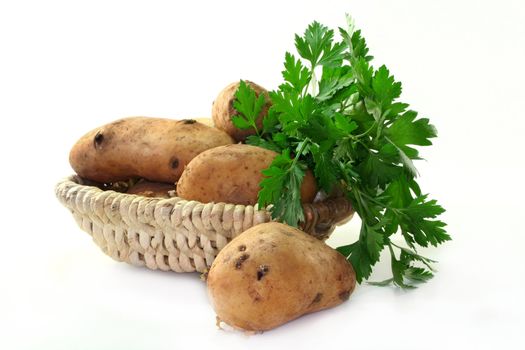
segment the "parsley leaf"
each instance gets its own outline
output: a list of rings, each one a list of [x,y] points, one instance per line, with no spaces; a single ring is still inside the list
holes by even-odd
[[[357,280],[360,284],[364,278],[363,276],[369,276],[372,271],[372,267],[374,264],[371,260],[368,253],[367,249],[360,240],[349,245],[345,246],[338,247],[337,249],[342,255],[346,256],[349,261],[352,265],[356,273]]]
[[[411,111],[407,111],[394,120],[391,126],[384,131],[391,141],[400,147],[403,147],[409,144],[412,145],[428,146],[433,143],[429,139],[437,136],[437,132],[434,126],[430,124],[428,119],[426,118],[415,120],[417,116],[417,112]]]
[[[375,72],[371,82],[375,97],[379,101],[381,101],[383,110],[389,107],[393,100],[399,97],[401,93],[401,83],[395,81],[393,76],[390,76],[388,69],[383,65]]]
[[[332,97],[334,94],[352,83],[354,79],[351,69],[348,67],[332,67],[324,66],[323,69],[322,79],[319,83],[319,91],[316,97],[317,100],[321,101],[325,101]]]
[[[429,244],[435,246],[451,239],[444,229],[446,224],[439,220],[432,220],[445,211],[435,200],[426,201],[427,195],[416,197],[406,208],[401,209],[399,218],[401,230],[409,235],[421,246],[425,247]]]
[[[368,179],[368,185],[374,188],[380,186],[382,189],[385,185],[390,183],[400,176],[398,175],[403,172],[402,168],[396,165],[382,159],[378,153],[371,152],[359,166],[360,171],[363,177]]]
[[[239,87],[235,94],[234,108],[240,113],[232,117],[232,121],[235,126],[240,129],[248,129],[253,128],[259,135],[259,131],[256,124],[257,118],[261,112],[266,102],[263,94],[257,95],[254,89],[253,89],[241,79]]]
[[[306,166],[295,159],[290,159],[290,151],[287,149],[275,158],[269,168],[263,171],[264,178],[260,184],[261,189],[259,192],[259,206],[262,207],[272,204],[272,217],[286,223],[291,226],[297,227],[297,223],[304,220],[304,215],[302,209],[300,193],[300,188],[305,172]]]
[[[311,78],[311,73],[308,68],[304,67],[301,61],[297,59],[291,54],[288,52],[286,52],[285,59],[285,69],[282,73],[283,77],[290,88],[294,90],[299,93],[302,93],[304,89],[308,86]],[[286,84],[281,88],[286,89]]]
[[[320,145],[316,144],[312,145],[311,150],[313,158],[315,164],[314,168],[314,172],[320,186],[325,192],[330,193],[334,184],[337,182],[337,173],[338,169],[326,151],[328,147],[327,143],[325,143]]]
[[[300,127],[304,127],[308,124],[308,120],[313,114],[315,107],[315,102],[312,96],[309,95],[303,96],[293,91],[282,91],[274,92],[270,92],[270,96],[272,103],[272,113],[274,112],[278,114],[278,119],[281,124],[283,130],[291,135],[295,135]]]
[[[273,141],[258,137],[255,135],[251,135],[246,138],[246,144],[263,148],[274,151],[278,153],[282,152],[282,148],[274,142]]]
[[[306,30],[303,37],[296,35],[295,38],[295,42],[297,50],[301,57],[302,57],[310,62],[312,69],[319,65],[339,65],[343,59],[343,53],[346,48],[345,42],[332,44],[333,40],[334,32],[318,22],[313,22]]]

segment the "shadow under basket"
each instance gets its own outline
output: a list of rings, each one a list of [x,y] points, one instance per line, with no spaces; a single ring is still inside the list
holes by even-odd
[[[266,209],[260,210],[256,206],[219,203],[202,203],[174,197],[168,199],[146,197],[107,190],[88,185],[78,176],[74,175],[64,179],[58,183],[55,189],[57,197],[62,204],[71,211],[80,228],[90,234],[95,242],[103,252],[118,261],[123,261],[136,266],[145,266],[150,269],[180,272],[204,272],[210,267],[219,251],[232,239],[247,229],[260,223],[272,221],[270,213]],[[343,196],[303,205],[305,220],[301,225],[302,230],[321,240],[325,240],[333,231],[336,225],[349,220],[353,215],[354,211],[350,202]]]

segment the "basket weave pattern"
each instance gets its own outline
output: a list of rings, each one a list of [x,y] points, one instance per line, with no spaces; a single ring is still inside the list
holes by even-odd
[[[178,197],[166,199],[145,197],[111,191],[105,191],[96,187],[83,185],[82,179],[77,176],[71,176],[58,183],[56,187],[56,194],[61,203],[71,211],[79,226],[90,235],[102,251],[116,260],[153,269],[180,272],[206,271],[211,265],[218,252],[233,238],[247,229],[260,223],[271,221],[270,213],[265,210],[258,210],[257,206],[219,203],[202,203],[195,201],[188,201]],[[304,205],[305,219],[303,230],[321,239],[325,239],[333,230],[336,223],[351,216],[353,211],[349,202],[342,198],[318,203]]]

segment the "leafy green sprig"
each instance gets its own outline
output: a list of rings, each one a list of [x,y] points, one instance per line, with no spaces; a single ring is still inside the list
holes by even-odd
[[[381,251],[386,247],[390,252],[392,277],[384,281],[369,283],[377,285],[393,284],[403,288],[410,288],[433,277],[432,261],[417,252],[418,247],[436,246],[450,239],[444,228],[446,224],[436,218],[445,210],[420,190],[416,181],[417,171],[413,161],[421,159],[415,146],[429,146],[437,133],[427,118],[418,118],[417,112],[408,109],[409,104],[397,101],[403,88],[384,65],[375,70],[370,64],[372,58],[361,32],[355,29],[352,19],[347,15],[347,28],[338,28],[342,41],[334,42],[334,31],[316,22],[309,25],[303,36],[295,35],[295,45],[300,58],[286,52],[282,84],[269,94],[272,105],[263,121],[263,128],[259,131],[255,122],[265,100],[242,81],[236,95],[235,108],[240,113],[231,120],[241,129],[255,128],[257,134],[247,138],[247,143],[270,149],[281,153],[265,171],[259,194],[259,206],[269,206],[274,218],[293,226],[304,219],[300,196],[300,188],[306,169],[313,169],[318,185],[328,194],[337,186],[350,199],[362,221],[359,238],[355,243],[337,248],[354,266],[359,283],[368,278],[372,272],[372,268],[379,260]],[[405,240],[406,248],[392,242],[392,236],[399,232]],[[318,71],[322,73],[320,78],[315,75]]]

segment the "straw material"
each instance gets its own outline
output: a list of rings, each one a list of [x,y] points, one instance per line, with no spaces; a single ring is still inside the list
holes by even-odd
[[[145,266],[150,269],[180,272],[206,271],[211,265],[216,255],[230,240],[249,228],[260,223],[271,221],[270,213],[265,210],[258,210],[257,206],[216,203],[202,203],[175,197],[167,199],[146,197],[101,189],[97,187],[84,185],[81,178],[75,175],[64,179],[56,185],[56,195],[60,202],[71,211],[79,226],[90,235],[103,252],[118,261],[122,261],[138,266]],[[339,222],[346,221],[353,215],[353,208],[345,198],[339,197],[312,204],[304,204],[305,222],[302,226],[303,230],[320,239],[326,239]]]

